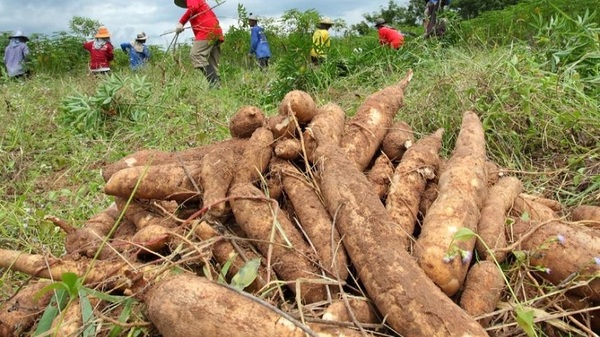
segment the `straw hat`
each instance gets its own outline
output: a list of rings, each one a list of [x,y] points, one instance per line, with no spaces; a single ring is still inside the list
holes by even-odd
[[[138,41],[146,41],[147,39],[147,34],[146,36],[145,32],[140,32],[142,33],[137,34],[136,39]]]
[[[380,26],[386,23],[385,19],[383,18],[377,18],[375,21],[375,27]]]
[[[335,23],[330,19],[332,18],[327,17],[323,17],[319,23],[321,24],[332,25]]]
[[[104,26],[100,26],[96,35],[95,34],[95,38],[109,38],[110,36],[108,29]]]
[[[22,38],[26,41],[28,41],[29,40],[27,36],[24,35],[22,31],[18,30],[14,32],[15,33],[8,37],[11,38]]]
[[[186,8],[187,10],[187,0],[174,0],[175,5],[182,8]]]

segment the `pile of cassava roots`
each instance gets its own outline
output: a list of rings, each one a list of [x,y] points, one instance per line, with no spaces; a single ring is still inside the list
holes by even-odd
[[[297,90],[289,92],[280,103],[277,114],[267,117],[259,107],[242,106],[229,120],[230,139],[180,151],[140,150],[102,168],[105,195],[115,203],[77,226],[52,216],[47,218],[65,231],[65,255],[59,257],[0,249],[0,267],[32,276],[11,297],[0,301],[0,336],[14,337],[32,334],[51,309],[57,312],[46,336],[124,336],[135,327],[151,336],[179,337],[200,336],[268,337],[277,336],[379,336],[431,337],[464,336],[593,336],[600,328],[600,207],[589,205],[568,209],[548,197],[525,193],[521,179],[487,159],[483,125],[477,112],[463,112],[460,130],[440,130],[416,138],[409,124],[396,119],[413,73],[409,71],[404,79],[367,97],[351,117],[336,103],[317,105],[308,93]],[[64,302],[54,300],[59,284],[71,284],[76,277],[76,291]],[[441,154],[444,131],[457,134],[446,159]],[[120,305],[114,299],[133,301],[137,306]]]

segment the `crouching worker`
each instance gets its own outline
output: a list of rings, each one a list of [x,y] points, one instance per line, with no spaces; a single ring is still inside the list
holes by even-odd
[[[147,35],[143,32],[139,33],[141,34],[137,34],[136,39],[132,42],[125,42],[120,45],[122,50],[128,54],[131,69],[136,70],[141,68],[148,62],[150,55],[149,48],[145,44],[147,39]]]
[[[404,36],[400,32],[393,28],[387,25],[385,19],[381,18],[377,18],[375,22],[375,26],[378,31],[380,45],[389,46],[394,49],[399,49],[403,45],[404,41]]]
[[[193,67],[199,69],[204,75],[208,81],[210,86],[215,88],[220,86],[220,79],[218,70],[220,55],[220,45],[224,40],[224,36],[218,20],[214,12],[205,0],[174,0],[175,4],[180,7],[187,9],[180,19],[174,31],[178,34],[184,31],[184,26],[189,20],[194,36],[194,40],[190,54]]]

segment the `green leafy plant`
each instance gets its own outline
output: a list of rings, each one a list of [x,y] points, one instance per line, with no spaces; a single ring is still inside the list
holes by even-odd
[[[241,291],[254,282],[254,281],[258,275],[258,269],[260,266],[261,258],[256,258],[246,262],[238,272],[233,276],[229,285],[236,289]],[[220,272],[218,276],[218,282],[227,284],[226,277],[233,262],[238,256],[237,254],[233,254],[223,265]],[[205,269],[205,276],[207,272]]]
[[[96,335],[96,327],[94,311],[89,298],[91,296],[98,299],[115,304],[122,305],[123,308],[119,317],[119,322],[125,323],[130,317],[134,300],[126,297],[109,295],[84,286],[82,278],[73,273],[68,272],[61,274],[61,282],[55,282],[41,289],[35,296],[38,298],[49,292],[53,292],[52,298],[41,317],[33,336],[45,336],[52,328],[53,322],[58,318],[62,311],[79,299],[79,304],[82,315],[83,329],[81,333],[81,337],[91,337]],[[116,324],[110,331],[108,336],[113,337],[120,336],[124,328]],[[139,335],[139,329],[133,329],[134,333]]]
[[[62,113],[59,118],[60,123],[80,133],[101,133],[105,125],[113,118],[117,116],[123,116],[137,122],[147,116],[147,100],[150,95],[150,86],[145,77],[136,74],[132,77],[123,77],[111,73],[97,88],[95,94],[91,96],[78,92],[65,98],[62,103],[61,109]]]

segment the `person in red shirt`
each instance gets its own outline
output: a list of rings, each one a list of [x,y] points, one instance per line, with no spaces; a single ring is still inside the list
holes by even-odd
[[[177,6],[187,9],[180,19],[174,31],[178,34],[184,31],[184,26],[189,20],[194,36],[194,40],[190,54],[191,61],[194,68],[200,69],[208,81],[211,87],[218,87],[220,84],[220,78],[218,73],[218,69],[220,56],[220,45],[224,40],[223,32],[216,16],[211,7],[207,4],[205,0],[173,0]]]
[[[395,49],[399,49],[403,45],[404,41],[404,36],[398,31],[393,28],[388,26],[383,18],[378,18],[375,22],[375,27],[377,28],[379,37],[379,43],[382,45],[387,45]]]
[[[90,54],[89,68],[92,73],[97,74],[106,74],[110,72],[110,63],[114,58],[114,49],[111,43],[109,31],[105,26],[100,26],[97,33],[92,41],[88,41],[83,44],[83,48],[87,50]]]

